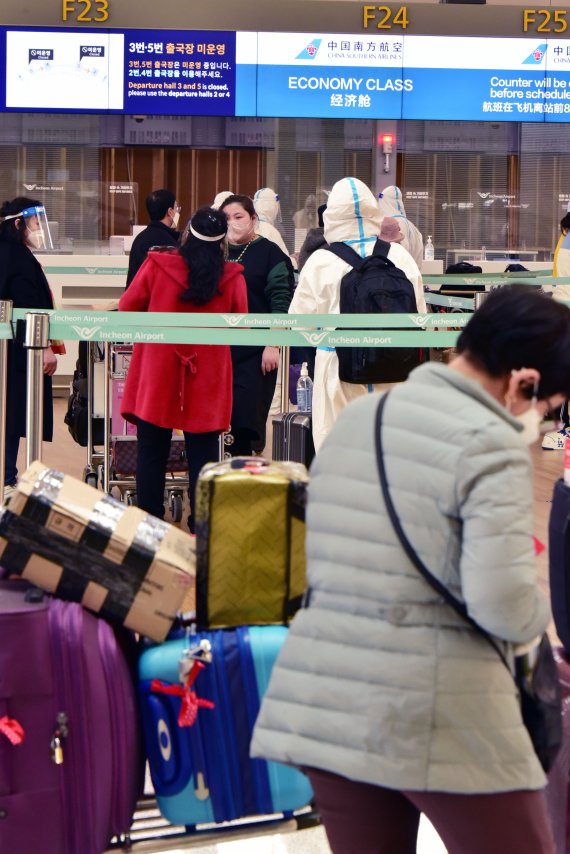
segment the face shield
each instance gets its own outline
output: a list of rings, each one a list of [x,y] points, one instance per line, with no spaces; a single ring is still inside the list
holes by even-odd
[[[45,208],[42,206],[31,206],[18,213],[4,217],[3,221],[13,220],[22,218],[26,227],[25,238],[25,242],[32,250],[39,251],[49,249],[53,249],[53,245]]]

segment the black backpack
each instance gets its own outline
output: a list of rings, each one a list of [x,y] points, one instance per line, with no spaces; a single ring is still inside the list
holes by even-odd
[[[387,258],[390,243],[377,239],[372,255],[362,258],[346,244],[341,242],[332,243],[326,248],[354,268],[343,276],[340,287],[340,314],[396,313],[417,314],[417,308],[414,287],[402,270]],[[398,382],[405,380],[412,369],[421,364],[420,350],[416,348],[364,347],[337,347],[339,365],[339,378],[344,382],[359,384]]]

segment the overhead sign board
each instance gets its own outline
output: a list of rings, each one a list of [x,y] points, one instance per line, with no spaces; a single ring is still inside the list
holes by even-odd
[[[117,112],[133,115],[182,115],[238,117],[308,117],[312,118],[559,122],[570,121],[570,40],[555,38],[493,38],[402,35],[397,33],[334,34],[323,32],[269,33],[199,30],[116,30],[0,28],[0,111]]]

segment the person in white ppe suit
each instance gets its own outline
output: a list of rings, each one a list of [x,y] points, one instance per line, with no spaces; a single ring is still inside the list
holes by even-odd
[[[401,244],[412,256],[417,265],[421,268],[423,257],[424,247],[422,234],[419,230],[407,217],[405,212],[401,190],[396,186],[388,186],[381,192],[378,204],[381,215],[385,217],[392,217],[398,221],[403,237]]]
[[[226,191],[221,191],[216,195],[212,204],[212,208],[218,210],[226,199],[230,196],[234,195],[233,191],[225,190]]]
[[[285,254],[289,255],[289,252],[281,234],[275,224],[280,215],[280,210],[279,197],[272,188],[260,188],[255,194],[253,198],[253,203],[258,219],[256,227],[256,233],[274,242]]]
[[[371,255],[381,229],[382,218],[375,197],[368,187],[358,179],[349,177],[337,182],[332,188],[324,215],[324,237],[328,244],[341,241],[346,243],[363,257]],[[338,358],[334,348],[317,348],[312,408],[313,436],[316,450],[318,450],[342,409],[351,401],[369,392],[382,390],[387,385],[381,384],[371,386],[341,382],[338,373]],[[339,313],[341,279],[353,268],[327,249],[317,249],[309,258],[303,268],[288,313],[311,314]],[[413,285],[418,313],[426,313],[426,307],[420,270],[411,255],[399,244],[391,243],[387,258],[401,269]]]

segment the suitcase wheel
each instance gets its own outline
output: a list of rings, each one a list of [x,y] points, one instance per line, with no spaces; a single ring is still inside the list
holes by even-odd
[[[181,522],[183,515],[183,496],[179,493],[173,491],[169,493],[169,508],[174,522]]]

